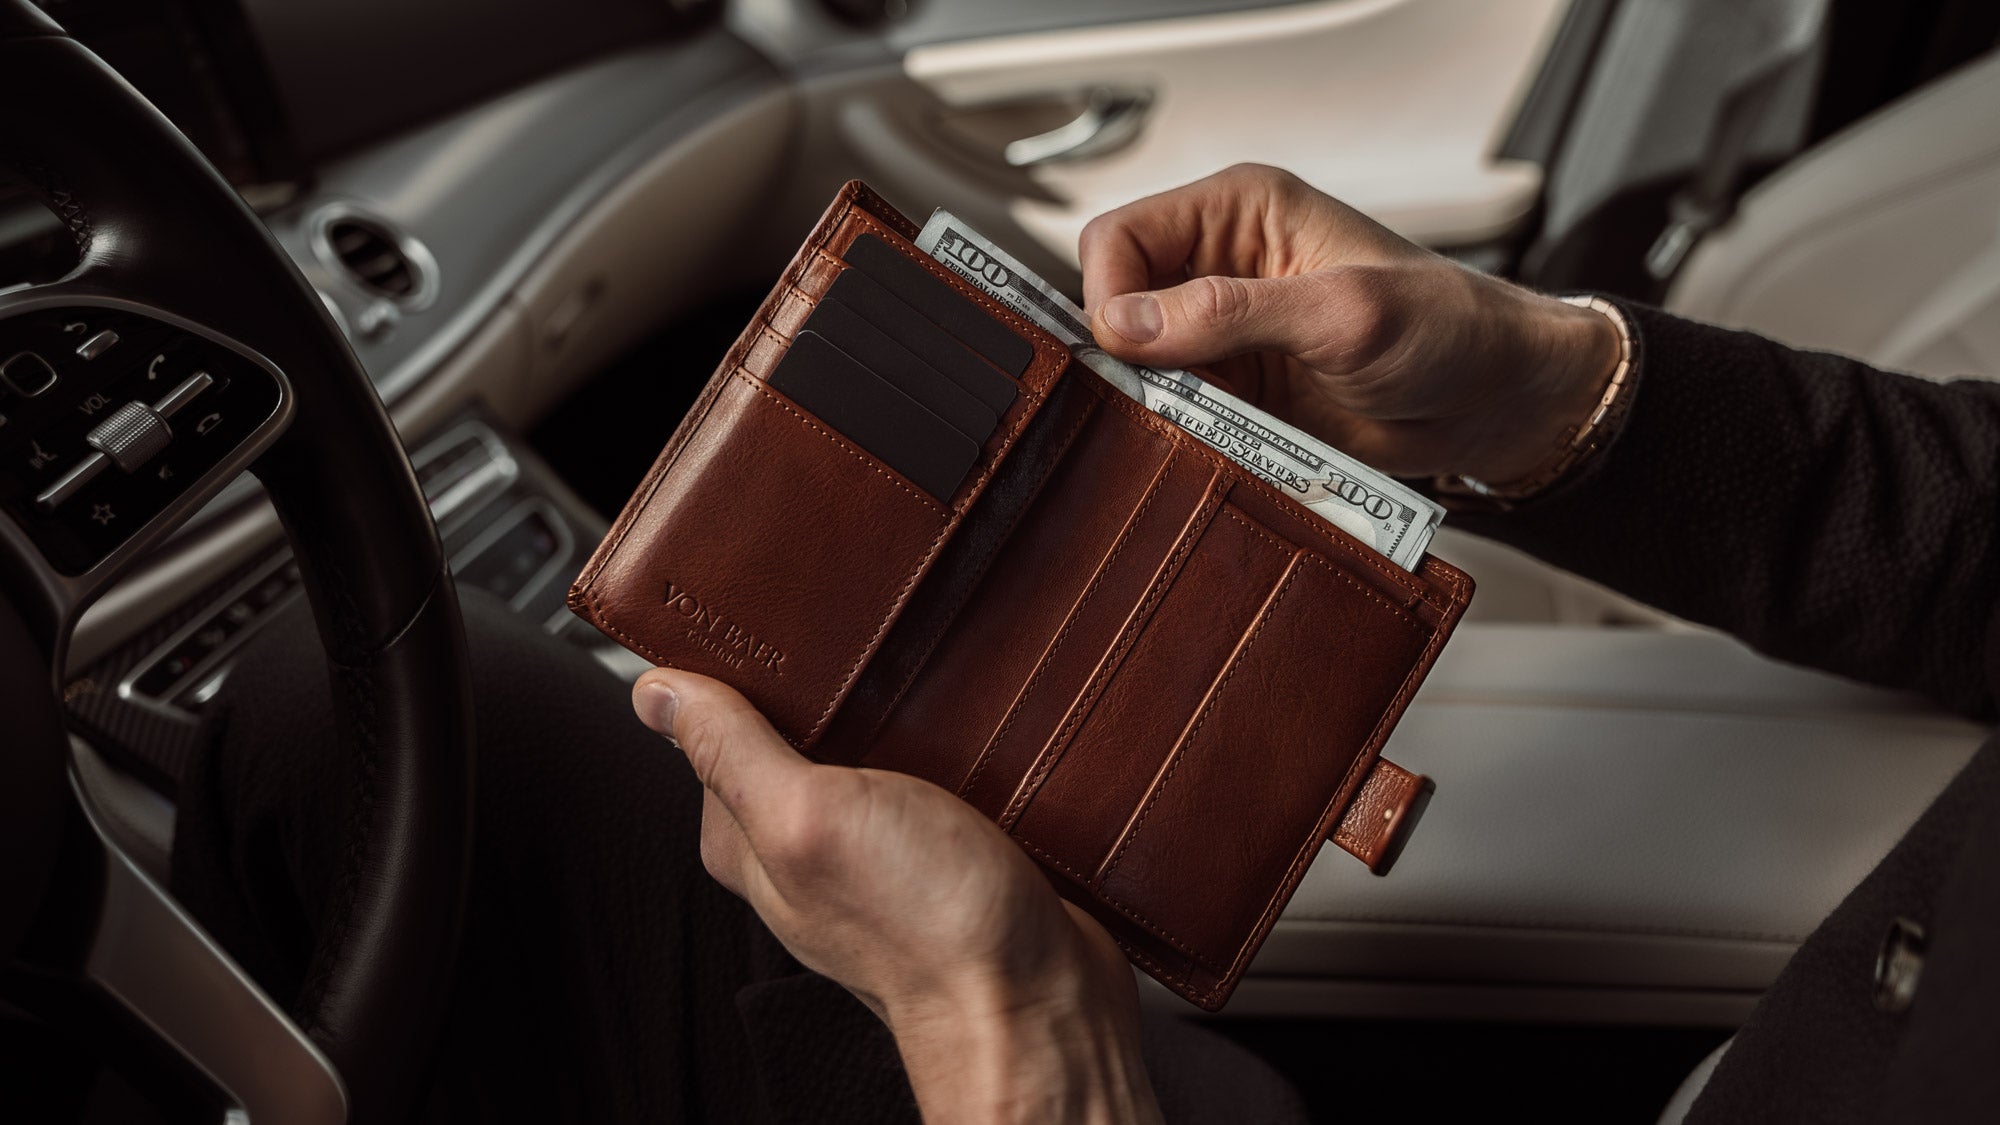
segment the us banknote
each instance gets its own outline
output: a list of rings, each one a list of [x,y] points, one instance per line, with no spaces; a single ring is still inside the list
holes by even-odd
[[[917,240],[918,248],[1065,343],[1079,360],[1148,410],[1174,422],[1406,570],[1415,570],[1442,518],[1442,508],[1407,487],[1185,370],[1156,370],[1123,362],[1098,348],[1082,309],[954,215],[941,209],[933,213]]]

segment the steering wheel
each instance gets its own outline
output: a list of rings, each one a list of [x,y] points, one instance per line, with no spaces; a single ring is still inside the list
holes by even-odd
[[[405,1120],[419,1098],[450,988],[470,862],[471,711],[467,661],[455,594],[433,521],[387,413],[326,309],[258,219],[185,138],[132,87],[26,0],[0,1],[0,165],[30,181],[76,239],[80,264],[59,282],[0,295],[0,773],[0,996],[56,1022],[115,1017],[122,1036],[163,1040],[256,1121]],[[355,802],[337,885],[303,996],[287,997],[303,1039],[138,869],[98,841],[67,775],[68,749],[56,697],[76,616],[121,572],[247,467],[263,481],[293,547],[324,648]]]

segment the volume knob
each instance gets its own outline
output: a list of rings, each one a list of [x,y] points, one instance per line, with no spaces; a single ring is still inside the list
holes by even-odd
[[[85,443],[108,456],[119,469],[131,473],[167,447],[172,439],[172,430],[166,420],[152,407],[134,400],[123,405],[90,431]]]

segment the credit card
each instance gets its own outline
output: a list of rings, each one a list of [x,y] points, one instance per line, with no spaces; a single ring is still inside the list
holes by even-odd
[[[842,257],[903,298],[907,303],[1011,376],[1022,377],[1033,357],[1033,345],[980,306],[875,235],[860,234]]]
[[[822,299],[802,327],[819,333],[848,356],[900,390],[977,443],[984,443],[997,426],[997,414],[960,386],[907,350],[856,312],[837,300]]]
[[[861,315],[880,330],[981,401],[998,416],[1003,415],[1019,393],[1013,380],[857,267],[843,270],[834,280],[826,295]]]
[[[770,377],[770,385],[936,498],[947,503],[979,456],[980,445],[845,354],[817,332],[801,330]]]

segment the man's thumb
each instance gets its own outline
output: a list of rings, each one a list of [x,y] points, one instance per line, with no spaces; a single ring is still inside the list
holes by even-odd
[[[1255,350],[1299,351],[1311,346],[1307,336],[1314,318],[1316,281],[1310,275],[1263,279],[1205,276],[1165,290],[1123,294],[1104,301],[1095,312],[1092,329],[1100,346],[1119,357],[1156,366],[1179,367],[1210,363]]]
[[[781,789],[807,769],[808,764],[738,692],[711,678],[679,670],[652,669],[634,685],[633,703],[640,720],[658,733],[673,738],[687,756],[703,784],[714,792],[747,829]]]

